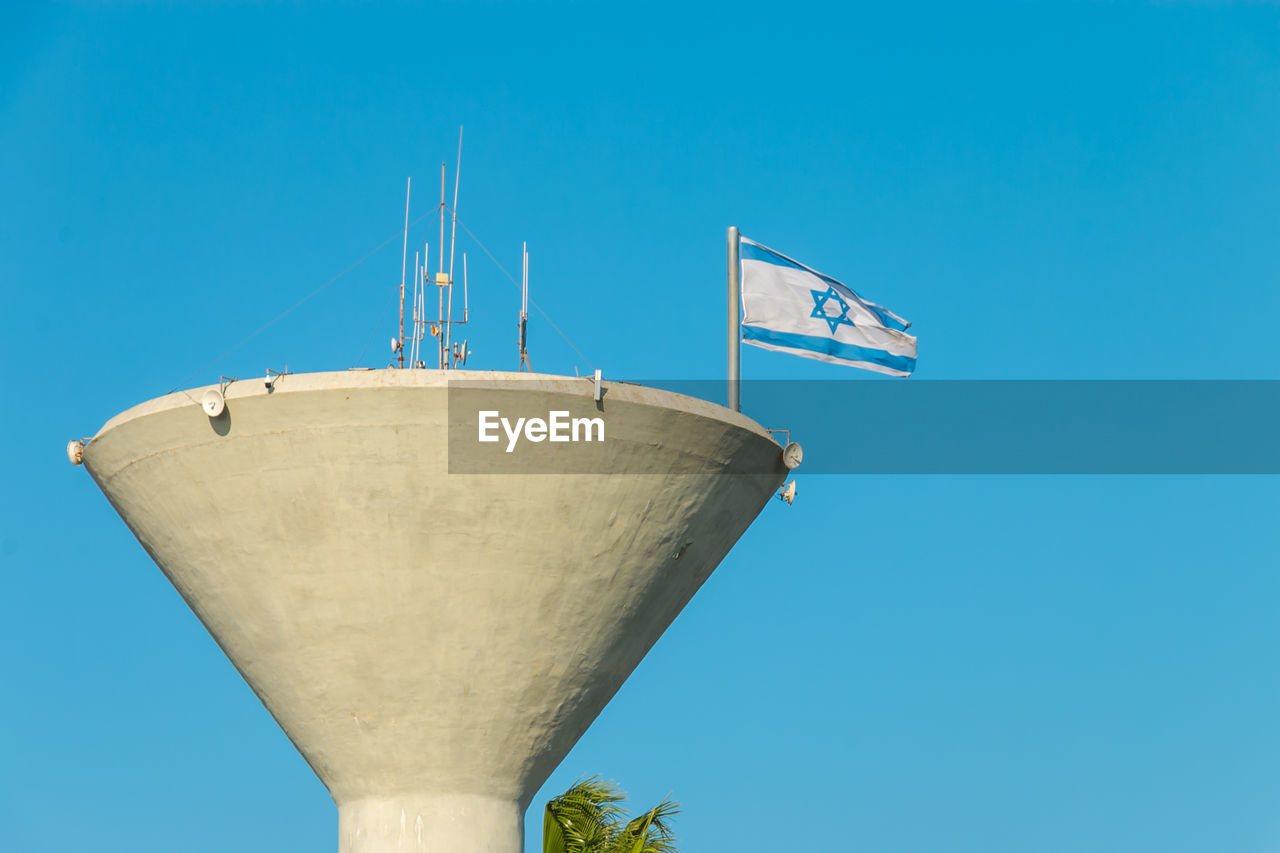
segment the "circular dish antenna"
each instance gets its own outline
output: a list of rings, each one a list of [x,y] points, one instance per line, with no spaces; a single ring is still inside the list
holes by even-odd
[[[795,469],[803,462],[803,451],[801,445],[795,442],[790,442],[783,448],[782,455],[782,459],[785,466],[789,469]]]
[[[69,461],[74,465],[81,465],[83,462],[83,455],[84,443],[78,440],[70,440],[67,445],[66,450]]]
[[[224,412],[226,407],[224,395],[219,390],[211,388],[204,393],[201,400],[201,406],[208,417],[213,418],[220,416]]]

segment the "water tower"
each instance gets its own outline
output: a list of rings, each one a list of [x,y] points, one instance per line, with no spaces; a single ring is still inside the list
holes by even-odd
[[[390,369],[287,375],[178,392],[143,403],[111,419],[90,441],[72,451],[329,790],[339,809],[340,852],[520,853],[524,814],[530,799],[786,478],[780,445],[754,421],[719,405],[641,386],[526,373]],[[556,411],[603,419],[605,439],[594,447],[541,444],[509,455],[500,441],[464,458],[478,407],[529,417]]]

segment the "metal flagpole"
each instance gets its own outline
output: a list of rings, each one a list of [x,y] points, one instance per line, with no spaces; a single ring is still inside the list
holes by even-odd
[[[740,411],[740,275],[739,252],[739,229],[735,226],[730,226],[728,232],[728,407],[734,411]]]

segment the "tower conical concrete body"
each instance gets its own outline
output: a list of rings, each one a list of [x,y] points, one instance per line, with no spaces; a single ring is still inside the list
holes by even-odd
[[[211,419],[201,407],[202,388],[152,400],[116,416],[85,446],[83,461],[98,485],[328,788],[340,810],[340,852],[518,853],[522,848],[522,818],[532,796],[785,479],[777,443],[753,421],[719,406],[653,389],[612,383],[598,404],[590,381],[528,374],[381,370],[286,375],[269,389],[260,381],[228,385],[225,412]],[[462,473],[457,443],[471,435],[449,382],[474,381],[488,407],[523,415],[561,410],[596,412],[608,430],[592,474],[552,473],[543,457],[491,456],[493,473]],[[568,464],[581,448],[559,448]]]

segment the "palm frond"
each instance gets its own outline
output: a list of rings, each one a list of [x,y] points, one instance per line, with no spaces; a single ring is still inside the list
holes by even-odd
[[[543,853],[678,853],[675,837],[670,828],[669,819],[680,811],[678,804],[669,798],[633,820],[627,821],[624,809],[619,805],[626,798],[617,784],[594,776],[578,781],[564,793],[547,802],[544,814]]]
[[[675,837],[668,823],[668,819],[679,812],[678,804],[668,798],[649,811],[629,822],[618,834],[614,849],[618,853],[676,853]]]
[[[618,804],[626,798],[615,783],[591,777],[578,781],[563,794],[554,798],[547,803],[544,814],[543,853],[599,853],[610,849],[625,811]]]

